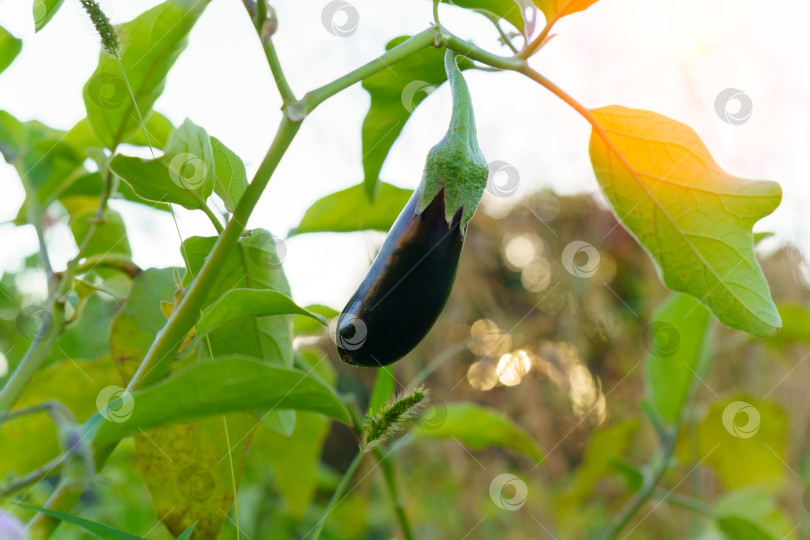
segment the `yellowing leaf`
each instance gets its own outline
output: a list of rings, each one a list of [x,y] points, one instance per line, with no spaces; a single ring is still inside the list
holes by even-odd
[[[599,0],[534,0],[534,4],[544,13],[547,21],[553,18],[561,18],[571,14],[585,10]]]
[[[760,268],[755,258],[752,228],[755,222],[774,211],[781,199],[780,185],[770,181],[752,181],[729,175],[718,166],[697,134],[688,126],[656,113],[617,106],[611,106],[592,111],[610,144],[595,130],[590,139],[590,156],[598,182],[620,220],[656,261],[664,282],[669,288],[696,296],[724,324],[760,337],[771,335],[779,329],[781,321]]]

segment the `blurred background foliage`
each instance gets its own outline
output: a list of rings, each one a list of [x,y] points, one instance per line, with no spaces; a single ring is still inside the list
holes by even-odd
[[[674,344],[655,330],[654,311],[668,296],[650,260],[598,199],[590,195],[560,197],[546,190],[509,205],[489,196],[471,224],[455,288],[442,316],[425,341],[393,370],[398,386],[423,381],[432,391],[432,406],[385,451],[396,466],[406,511],[419,539],[473,538],[595,538],[640,486],[659,445],[654,426],[644,415],[645,359]],[[806,396],[809,339],[807,269],[797,250],[766,238],[760,245],[761,263],[786,324],[775,338],[760,341],[716,325],[711,344],[711,362],[675,445],[675,466],[667,472],[657,493],[671,495],[667,503],[654,496],[625,530],[629,538],[808,538],[808,403]],[[236,521],[244,538],[280,539],[305,537],[317,524],[341,476],[357,450],[358,439],[352,430],[315,413],[297,412],[293,431],[285,433],[284,421],[259,423],[252,433],[236,505],[226,518],[221,538],[236,538]],[[80,422],[95,412],[98,390],[121,381],[107,339],[113,318],[121,312],[132,280],[120,271],[100,279],[90,290],[107,290],[82,298],[76,293],[67,312],[75,319],[17,405],[57,398],[70,407]],[[156,517],[146,486],[135,465],[141,456],[130,439],[123,441],[73,513],[153,540],[171,538]],[[399,534],[376,460],[362,462],[345,497],[331,514],[322,537],[333,539],[385,539]],[[0,350],[10,371],[35,333],[41,273],[33,256],[17,274],[5,273],[0,281]],[[364,406],[369,401],[378,371],[352,368],[339,360],[329,331],[296,319],[294,347],[298,366],[316,366],[316,374]],[[59,453],[56,429],[44,415],[9,422],[0,433],[0,474],[29,470]],[[480,415],[465,420],[471,433],[465,440],[438,436],[449,415],[464,415],[452,403],[466,401],[487,405],[520,424],[543,451],[541,455],[517,432],[504,435],[513,448],[475,448],[474,433],[489,428]],[[222,486],[203,468],[190,466],[172,482],[191,504],[202,504],[232,487]],[[571,275],[561,264],[563,248],[577,239],[593,245],[600,252],[597,271],[588,279]],[[723,411],[734,400],[753,405],[761,416],[754,437],[734,437],[724,424]],[[50,479],[34,487],[28,499],[42,506],[56,484]],[[492,479],[505,472],[518,478],[499,494],[491,495]],[[74,526],[61,525],[57,538],[73,539],[92,537]],[[523,503],[518,483],[525,483],[525,503],[510,511],[509,501]],[[15,509],[23,519],[32,513]],[[147,433],[137,445],[150,443]]]

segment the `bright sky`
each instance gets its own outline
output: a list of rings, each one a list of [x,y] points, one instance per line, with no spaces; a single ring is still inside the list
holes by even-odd
[[[777,180],[785,190],[782,206],[756,228],[778,232],[778,241],[809,242],[806,208],[810,208],[810,190],[807,186],[810,106],[810,3],[794,0],[682,0],[676,3],[645,0],[601,0],[586,12],[570,16],[556,26],[557,37],[532,61],[535,67],[589,107],[618,104],[660,112],[695,127],[723,169],[744,178]],[[178,126],[187,116],[244,158],[250,178],[264,154],[280,118],[280,102],[259,44],[239,0],[213,0],[190,36],[189,45],[169,77],[165,91],[155,106]],[[520,172],[520,187],[513,200],[547,185],[563,193],[596,190],[587,151],[589,128],[583,119],[535,83],[515,74],[466,72],[476,108],[480,144],[488,161],[507,161]],[[41,33],[34,35],[31,0],[0,0],[0,25],[24,40],[23,53],[0,78],[0,106],[22,120],[36,119],[65,130],[85,115],[80,89],[97,64],[99,40],[77,0],[69,0]],[[280,166],[252,217],[250,227],[264,227],[283,238],[316,199],[359,182],[362,177],[360,130],[370,98],[358,85],[324,103],[310,116]],[[360,18],[355,33],[341,38],[326,31],[320,19],[327,0],[274,0],[280,23],[275,42],[288,78],[297,95],[332,80],[380,54],[389,38],[426,29],[431,19],[431,2],[424,0],[349,0]],[[320,302],[340,309],[364,273],[380,234],[306,235],[288,240],[285,268],[298,303]],[[412,189],[419,182],[426,153],[442,136],[449,118],[449,93],[445,85],[420,104],[391,153],[381,175],[386,181]],[[181,265],[178,236],[170,216],[125,203],[114,203],[127,222],[136,263],[145,266]],[[495,52],[509,53],[497,45],[494,30],[485,18],[448,6],[442,8],[442,22],[455,33]],[[35,237],[31,227],[0,226],[0,270],[17,268],[21,258],[35,251]],[[754,105],[750,118],[741,125],[727,124],[715,112],[715,97],[726,88],[740,89]],[[0,223],[14,218],[24,194],[14,169],[0,164]],[[150,0],[100,1],[114,23],[126,21],[159,2]],[[214,234],[205,217],[179,208],[177,212],[181,237]],[[56,268],[62,268],[75,249],[65,227],[54,227],[49,233]]]

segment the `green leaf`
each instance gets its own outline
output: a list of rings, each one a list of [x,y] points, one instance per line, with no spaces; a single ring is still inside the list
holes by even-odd
[[[73,196],[63,199],[62,203],[70,215],[70,227],[77,245],[82,245],[91,228],[95,225],[95,230],[82,255],[87,256],[101,254],[120,254],[131,256],[131,249],[127,237],[125,224],[119,213],[108,208],[103,212],[100,222],[96,217],[100,199],[96,197]]]
[[[64,522],[78,526],[104,539],[117,540],[143,540],[143,538],[120,531],[106,525],[88,520],[74,515],[50,509],[28,504],[20,501],[15,501],[15,505],[31,510],[35,510]]]
[[[38,32],[43,29],[46,24],[50,21],[62,5],[64,0],[34,0],[33,7],[33,13],[35,25],[35,31]]]
[[[209,306],[233,289],[240,288],[277,291],[289,296],[290,289],[276,252],[275,241],[269,232],[255,228],[250,235],[239,239],[236,249],[230,251],[223,264],[219,279],[211,288],[205,308]],[[293,364],[291,318],[288,314],[273,317],[255,318],[248,321],[235,321],[222,325],[211,332],[205,346],[198,348],[203,356],[212,356],[244,355],[289,367]],[[216,237],[191,237],[184,242],[182,249],[189,271],[185,278],[186,285],[197,275],[216,241]]]
[[[429,423],[425,422],[414,430],[415,435],[422,438],[439,439],[455,438],[475,450],[496,446],[513,449],[537,460],[542,460],[543,454],[535,440],[521,427],[495,409],[474,403],[459,402],[447,405],[444,411],[434,406],[434,412],[426,411],[423,416],[445,418]]]
[[[363,81],[362,85],[371,95],[371,105],[362,125],[362,142],[365,191],[372,200],[380,189],[379,174],[391,147],[399,135],[412,112],[424,98],[446,79],[442,49],[428,48],[418,52]],[[410,36],[400,36],[390,41],[386,46],[387,51],[405,41]],[[465,69],[471,66],[470,62],[459,58],[459,69]]]
[[[693,297],[675,293],[670,296],[656,312],[651,323],[647,328],[646,342],[649,353],[645,365],[645,373],[648,398],[662,420],[671,425],[677,425],[693,379],[703,371],[702,365],[708,356],[711,339],[710,324],[712,319],[709,311]]]
[[[199,209],[204,207],[207,199],[213,191],[215,182],[215,163],[210,139],[205,130],[187,120],[170,135],[166,145],[164,155],[157,159],[149,160],[117,154],[110,163],[111,170],[125,180],[139,196],[150,201],[176,203],[190,209]]]
[[[91,362],[75,359],[54,364],[42,369],[34,375],[16,404],[15,409],[25,408],[48,401],[57,401],[72,411],[77,420],[81,422],[97,412],[96,396],[104,387],[120,384],[120,378],[111,358],[107,357]],[[41,466],[61,453],[56,424],[45,412],[25,416],[5,422],[0,434],[0,477],[4,478],[12,473],[21,476]],[[35,445],[30,444],[32,440],[38,441]]]
[[[317,378],[295,370],[268,365],[252,359],[233,357],[194,365],[163,381],[132,394],[133,407],[131,416],[124,422],[104,422],[100,427],[94,441],[97,448],[103,448],[123,438],[139,433],[141,429],[148,429],[226,413],[264,409],[290,409],[317,412],[348,424],[350,420],[347,410],[335,392]]]
[[[220,141],[212,136],[211,141],[215,162],[215,177],[216,181],[214,191],[223,201],[227,210],[232,213],[235,209],[248,186],[247,175],[244,164],[240,158]]]
[[[156,514],[173,534],[178,535],[191,524],[198,521],[197,534],[202,537],[216,537],[232,504],[233,492],[230,452],[238,479],[257,419],[249,412],[198,419],[188,422],[176,423],[144,432],[140,429],[136,432],[135,441],[137,464],[151,495]],[[161,308],[161,302],[172,300],[176,287],[174,276],[176,268],[149,269],[139,274],[133,282],[132,292],[124,308],[114,320],[110,340],[111,348],[126,381],[130,378],[166,320]],[[118,417],[128,422],[128,414],[138,406],[133,399],[129,410],[122,410]],[[225,420],[228,426],[226,437]]]
[[[771,540],[792,538],[792,533],[795,529],[788,516],[776,505],[771,497],[762,492],[750,490],[742,490],[729,493],[721,497],[715,505],[715,512],[717,516],[716,524],[728,540]]]
[[[114,148],[136,129],[140,129],[141,124],[130,94],[131,89],[141,115],[145,118],[164,89],[167,74],[185,47],[188,34],[207,5],[208,0],[169,0],[143,13],[131,21],[115,27],[118,34],[124,37],[125,44],[120,53],[121,64],[126,75],[124,80],[116,58],[105,52],[101,52],[98,66],[84,87],[83,96],[90,123],[95,133],[107,148]]]
[[[599,0],[533,0],[534,4],[544,13],[547,21],[553,18],[558,19],[571,14],[585,10],[597,2]]]
[[[297,314],[309,317],[325,325],[326,321],[323,317],[298,306],[286,295],[280,292],[272,290],[242,289],[231,289],[207,308],[203,312],[197,327],[198,336],[204,335],[223,324],[248,317],[258,317],[287,314]]]
[[[696,296],[726,325],[763,338],[775,333],[782,324],[764,277],[755,257],[752,230],[754,223],[774,210],[782,199],[779,184],[768,181],[751,181],[729,175],[720,169],[696,133],[689,127],[659,114],[616,106],[611,106],[592,111],[606,132],[609,146],[594,129],[590,144],[591,161],[599,184],[620,220],[655,260],[668,288]]]
[[[372,414],[375,412],[393,396],[395,389],[395,380],[393,370],[393,366],[389,365],[381,368],[377,370],[375,382],[369,401],[367,409],[367,414]]]
[[[297,315],[293,315],[292,319],[293,325],[293,331],[294,335],[304,335],[319,334],[324,331],[323,324],[319,321],[313,320],[310,316]],[[319,304],[315,304],[306,306],[306,310],[316,314],[328,321],[338,316],[339,312],[327,306]]]
[[[289,232],[289,236],[300,234],[318,232],[349,232],[365,230],[373,230],[388,231],[412,194],[412,190],[399,188],[380,181],[376,198],[372,202],[367,196],[364,185],[359,185],[331,194],[316,201],[306,212],[299,225]]]
[[[138,129],[123,141],[125,143],[145,147],[151,144],[153,148],[163,149],[175,128],[167,117],[156,111],[152,111],[145,119],[145,126],[149,136],[148,145],[143,129]],[[72,127],[65,136],[64,141],[73,147],[80,155],[87,155],[88,148],[103,148],[103,144],[93,131],[87,118],[83,118]]]
[[[22,49],[22,41],[15,37],[2,27],[0,25],[0,73],[10,66]]]
[[[197,524],[197,522],[193,522],[179,537],[178,535],[177,540],[189,540]]]
[[[730,489],[754,487],[764,490],[775,490],[784,483],[786,475],[785,465],[789,419],[786,411],[777,403],[744,395],[714,401],[697,426],[697,460],[713,469],[723,485]]]
[[[290,516],[295,519],[301,519],[317,491],[317,474],[323,442],[329,430],[329,419],[321,415],[313,413],[298,412],[295,429],[288,438],[267,429],[258,430],[251,449],[251,459],[255,459],[258,466],[264,468],[269,465],[273,471],[278,491],[287,503]]]
[[[483,13],[489,17],[493,17],[497,19],[505,19],[518,29],[521,33],[524,32],[524,22],[521,10],[521,6],[519,2],[515,0],[442,0],[446,3],[467,9]]]

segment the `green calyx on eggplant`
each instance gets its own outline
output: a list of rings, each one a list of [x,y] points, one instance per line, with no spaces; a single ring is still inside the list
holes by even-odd
[[[448,50],[445,56],[445,65],[453,97],[453,110],[449,128],[443,139],[429,152],[421,182],[391,228],[381,248],[364,279],[341,313],[337,323],[336,341],[340,357],[353,366],[380,367],[397,361],[413,349],[426,335],[440,315],[452,289],[467,227],[484,192],[488,175],[487,163],[478,146],[470,94],[456,62],[456,54]]]

